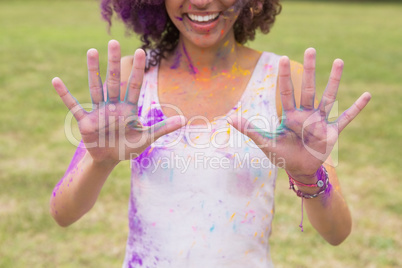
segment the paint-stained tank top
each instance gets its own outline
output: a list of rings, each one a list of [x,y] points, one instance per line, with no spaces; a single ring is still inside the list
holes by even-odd
[[[198,126],[184,127],[157,140],[140,155],[131,161],[132,176],[131,181],[131,193],[129,205],[129,235],[126,248],[126,254],[123,267],[217,268],[221,267],[240,268],[262,268],[272,267],[268,238],[270,234],[274,210],[274,191],[277,169],[253,142],[228,124],[226,118],[231,115],[241,116],[250,120],[259,127],[272,131],[277,127],[278,121],[275,102],[276,85],[279,56],[271,53],[263,52],[260,57],[243,94],[237,105],[222,118],[214,121],[208,126]],[[162,111],[164,106],[159,103],[157,89],[158,67],[153,67],[146,73],[140,95],[138,114],[143,124],[149,126],[167,118]]]

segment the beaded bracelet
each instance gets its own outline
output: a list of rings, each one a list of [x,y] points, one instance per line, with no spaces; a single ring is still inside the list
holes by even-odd
[[[318,181],[314,184],[304,184],[293,179],[287,171],[287,173],[289,178],[289,182],[290,186],[289,189],[291,189],[302,199],[301,206],[301,222],[299,226],[300,227],[302,232],[303,232],[303,199],[310,199],[315,198],[320,195],[325,193],[326,197],[328,197],[331,189],[331,185],[329,181],[329,176],[327,171],[323,165],[321,165],[321,167],[317,170],[316,174]],[[318,187],[320,188],[318,192],[314,194],[310,194],[304,193],[300,190],[299,189],[295,190],[295,185],[298,186],[314,187]]]
[[[324,166],[323,165],[317,170],[316,175],[318,179],[316,183],[314,184],[305,184],[298,182],[295,180],[287,173],[289,177],[289,181],[290,187],[289,189],[292,189],[297,195],[298,196],[307,199],[311,199],[316,197],[321,194],[325,193],[325,191],[327,188],[329,184],[329,178],[328,173]],[[312,194],[303,193],[302,191],[298,190],[295,189],[295,185],[300,186],[315,187],[319,187],[320,189],[318,193]],[[325,179],[325,184],[324,182]]]
[[[295,180],[288,174],[289,178],[293,184],[297,186],[310,187],[317,187],[322,188],[320,187],[324,186],[324,182],[320,180],[316,181],[318,182],[314,184],[305,184]]]

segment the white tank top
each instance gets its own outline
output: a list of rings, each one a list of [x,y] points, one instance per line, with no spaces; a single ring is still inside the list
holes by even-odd
[[[221,119],[212,122],[209,129],[205,126],[184,127],[157,140],[139,156],[131,161],[132,172],[129,208],[129,234],[123,267],[216,268],[222,267],[239,268],[273,267],[268,242],[274,210],[274,192],[277,169],[251,140],[229,125],[224,118],[235,113],[251,120],[257,126],[273,131],[278,125],[275,97],[279,56],[265,51],[260,57],[246,88],[238,104]],[[153,67],[146,73],[140,95],[138,114],[144,125],[152,125],[167,118],[162,111],[157,89],[158,67]]]

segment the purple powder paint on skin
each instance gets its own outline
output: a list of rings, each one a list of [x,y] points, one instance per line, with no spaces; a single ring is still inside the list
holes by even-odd
[[[331,183],[329,181],[327,188],[325,190],[324,195],[322,199],[323,205],[326,206],[328,205],[329,199],[331,192],[332,188],[333,188]]]
[[[197,68],[193,65],[191,59],[188,54],[184,45],[184,44],[183,42],[182,47],[183,51],[188,61],[190,69],[190,73],[193,74],[197,74],[199,72]]]
[[[175,56],[175,59],[173,65],[169,68],[172,69],[177,69],[180,65],[180,60],[182,56],[181,52],[179,51],[178,50]]]
[[[67,176],[76,172],[77,166],[78,164],[84,156],[86,152],[87,151],[83,142],[81,141],[77,148],[77,149],[71,161],[69,166],[64,175],[59,182],[58,182],[53,191],[53,196],[56,196],[57,193],[64,180]],[[69,182],[72,182],[72,178],[70,178]]]
[[[183,18],[181,17],[176,16],[175,18],[180,21],[183,21]]]

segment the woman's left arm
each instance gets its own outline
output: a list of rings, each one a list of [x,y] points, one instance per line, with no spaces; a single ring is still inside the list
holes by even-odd
[[[342,194],[335,169],[332,165],[324,164],[326,168],[331,186],[330,194],[324,194],[312,199],[304,199],[303,201],[309,220],[312,225],[328,243],[335,246],[340,244],[347,238],[351,231],[352,223],[351,215],[347,204]],[[318,190],[307,187],[299,186],[298,189],[304,193],[313,194]]]
[[[330,163],[330,154],[342,130],[357,116],[370,100],[371,96],[367,91],[348,109],[341,114],[336,121],[329,121],[330,112],[335,102],[344,63],[339,59],[334,61],[327,86],[318,105],[315,98],[316,89],[315,80],[315,50],[311,48],[306,50],[304,57],[304,63],[302,68],[295,63],[291,63],[287,57],[282,57],[279,62],[278,83],[277,87],[279,92],[277,102],[278,112],[281,122],[277,129],[272,133],[264,129],[260,129],[244,118],[231,117],[229,121],[235,128],[252,139],[273,163],[278,163],[277,159],[282,159],[283,167],[290,177],[294,179],[299,195],[304,195],[303,201],[310,221],[320,234],[332,245],[338,245],[347,237],[351,229],[351,218],[349,210],[340,190],[339,183],[334,169]],[[320,180],[328,186],[325,192],[323,186],[311,187]],[[328,185],[325,174],[321,167],[323,165],[327,168],[329,181]]]
[[[338,245],[344,241],[351,232],[352,222],[350,211],[342,193],[337,174],[332,161],[331,156],[329,156],[324,165],[328,173],[329,181],[332,186],[329,196],[325,196],[325,202],[322,195],[312,199],[305,199],[303,203],[308,216],[309,220],[312,225],[329,244],[334,245]],[[300,103],[303,80],[303,65],[295,61],[291,61],[290,64],[291,75],[294,91],[296,106],[300,109]],[[280,118],[282,115],[282,108],[279,89],[279,86],[277,89],[277,112]],[[307,187],[299,186],[298,189],[305,193],[314,194],[318,190]],[[318,104],[317,98],[314,103]]]

